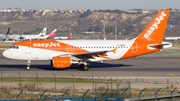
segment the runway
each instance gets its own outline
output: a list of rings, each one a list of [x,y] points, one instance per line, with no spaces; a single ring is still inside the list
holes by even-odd
[[[0,71],[1,71],[7,75],[5,76],[10,76],[15,75],[13,76],[18,76],[18,71],[22,75],[31,76],[35,77],[37,72],[40,77],[53,77],[53,73],[60,77],[64,76],[68,77],[72,77],[71,73],[77,77],[85,77],[93,75],[94,76],[98,76],[105,77],[103,76],[110,77],[160,77],[171,77],[173,76],[168,74],[172,74],[177,77],[180,77],[180,72],[179,74],[180,68],[180,51],[178,50],[173,50],[173,53],[170,53],[168,49],[165,53],[151,53],[150,55],[140,56],[137,58],[131,58],[122,60],[118,60],[104,61],[104,63],[99,62],[89,63],[89,67],[90,67],[89,71],[82,71],[79,69],[79,65],[74,65],[66,69],[55,69],[50,65],[50,61],[32,61],[31,70],[26,70],[26,65],[27,61],[14,60],[8,59],[4,57],[0,53]]]

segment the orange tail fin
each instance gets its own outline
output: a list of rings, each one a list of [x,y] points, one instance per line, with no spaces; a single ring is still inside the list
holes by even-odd
[[[168,17],[169,13],[169,10],[160,10],[159,12],[149,24],[143,31],[136,39],[136,40],[140,40],[155,41],[160,41],[160,43],[163,39],[164,34],[165,30]]]

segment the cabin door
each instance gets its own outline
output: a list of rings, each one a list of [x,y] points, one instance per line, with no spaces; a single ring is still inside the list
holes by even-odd
[[[138,49],[137,44],[137,42],[135,42],[132,47],[132,53],[137,53]]]
[[[30,42],[26,42],[25,45],[26,46],[25,49],[25,53],[27,54],[31,54],[31,43]]]

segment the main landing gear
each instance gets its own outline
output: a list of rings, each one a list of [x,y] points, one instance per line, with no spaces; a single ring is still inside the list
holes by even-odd
[[[83,71],[88,71],[89,69],[89,67],[85,64],[81,64],[80,67]]]
[[[30,70],[31,62],[29,59],[27,63],[27,68],[25,69]]]

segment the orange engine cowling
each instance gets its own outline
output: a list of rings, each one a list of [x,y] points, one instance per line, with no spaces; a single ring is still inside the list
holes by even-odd
[[[52,62],[54,64],[52,64],[54,68],[65,68],[70,67],[71,63],[71,58],[69,57],[53,57]]]

